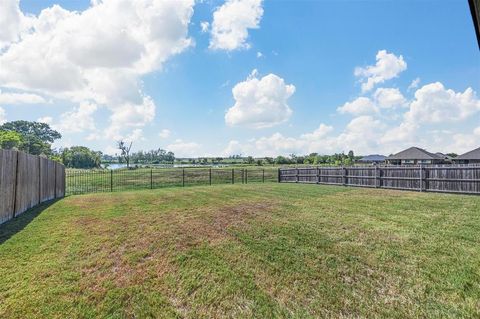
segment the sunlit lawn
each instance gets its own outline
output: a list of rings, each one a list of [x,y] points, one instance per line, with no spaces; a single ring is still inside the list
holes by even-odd
[[[424,317],[480,317],[480,197],[406,192],[327,186],[267,183],[263,184],[205,186],[74,196],[56,202],[42,210],[29,212],[0,228],[0,318],[85,318],[100,317],[117,318],[178,317],[199,318],[230,317],[285,318],[324,317],[339,318],[376,317],[401,318]]]

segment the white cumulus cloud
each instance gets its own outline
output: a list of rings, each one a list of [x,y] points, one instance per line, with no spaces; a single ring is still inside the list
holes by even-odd
[[[46,103],[46,100],[41,96],[36,94],[26,93],[10,93],[2,92],[0,89],[0,105],[24,104],[35,104]]]
[[[167,138],[171,135],[171,131],[168,129],[162,129],[159,134],[160,137],[163,138]]]
[[[250,76],[244,81],[236,84],[232,91],[235,101],[235,105],[228,110],[225,116],[225,122],[231,126],[244,126],[257,129],[262,128],[271,127],[284,122],[290,118],[292,111],[287,102],[290,97],[295,93],[295,86],[290,84],[285,84],[285,80],[274,74],[269,74],[258,80],[256,70],[254,70]]]
[[[354,100],[350,102],[347,102],[342,106],[337,109],[337,111],[343,114],[348,113],[356,115],[376,113],[378,110],[376,106],[372,100],[370,98],[366,97],[359,97]]]
[[[407,64],[404,60],[402,55],[398,56],[392,53],[389,53],[385,50],[379,50],[376,55],[376,64],[363,67],[357,67],[354,72],[355,76],[360,77],[362,84],[362,91],[365,92],[373,89],[376,84],[382,83],[390,79],[397,77],[399,74],[407,69]]]
[[[426,85],[422,87],[415,92],[415,98],[410,104],[410,109],[405,115],[406,120],[412,123],[435,123],[452,122],[464,120],[476,113],[480,112],[480,102],[472,88],[468,88],[463,92],[456,92],[450,89],[446,89],[443,84],[439,82],[435,82]]]
[[[195,142],[190,142],[184,141],[181,139],[176,139],[173,144],[167,145],[166,149],[174,153],[176,157],[192,157],[199,156],[201,151],[202,145]]]
[[[5,123],[7,121],[6,117],[6,113],[4,109],[0,107],[0,125]]]
[[[216,9],[213,15],[213,21],[211,27],[211,36],[209,48],[215,50],[225,50],[229,51],[244,48],[249,48],[250,44],[247,42],[249,29],[255,29],[259,28],[259,24],[263,14],[262,0],[227,0],[223,5]]]
[[[377,106],[381,108],[392,108],[405,106],[407,101],[399,89],[395,88],[377,88],[373,96]]]
[[[81,132],[88,130],[95,130],[95,123],[93,115],[97,109],[97,105],[92,103],[82,102],[78,107],[71,111],[66,112],[61,115],[59,123],[52,125],[57,129],[63,133],[74,132],[76,133]]]
[[[0,52],[0,87],[19,90],[25,93],[37,93],[54,98],[71,100],[76,103],[91,102],[109,109],[112,114],[110,121],[112,126],[106,132],[105,136],[125,136],[131,128],[141,126],[154,119],[155,104],[142,90],[141,76],[159,70],[170,57],[180,53],[193,44],[193,40],[188,37],[188,27],[193,11],[194,0],[169,1],[165,0],[105,0],[93,1],[90,7],[83,11],[68,11],[57,5],[42,10],[38,16],[28,17],[29,29],[16,28],[16,36],[1,35],[3,41],[9,41]],[[19,11],[18,1],[5,0],[12,12]],[[6,21],[0,17],[0,23]]]

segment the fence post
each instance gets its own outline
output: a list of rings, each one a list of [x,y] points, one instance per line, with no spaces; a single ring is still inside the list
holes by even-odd
[[[278,168],[278,183],[282,182],[281,181],[281,170],[282,169]]]
[[[153,169],[151,169],[150,174],[150,184],[152,190],[153,188]]]
[[[210,167],[209,172],[209,185],[212,185],[212,170]]]
[[[423,190],[423,179],[424,181],[423,167],[424,166],[420,165],[419,172],[420,182],[420,186],[419,191],[422,192]]]
[[[262,183],[265,183],[265,169],[263,169],[262,172]]]
[[[248,182],[248,169],[245,169],[245,184],[249,183]]]
[[[296,168],[296,174],[295,178],[296,176],[296,181],[294,182],[298,183],[299,181],[299,170],[300,169]]]
[[[241,176],[242,184],[244,184],[244,169],[242,169],[242,175]]]
[[[185,170],[183,167],[182,172],[182,187],[186,186],[185,185]]]
[[[321,183],[320,182],[320,168],[317,167],[317,171],[316,169],[317,173],[317,184]]]
[[[232,184],[234,184],[234,170],[232,167]]]
[[[18,170],[19,172],[18,165],[19,161],[18,160],[18,156],[19,152],[18,151],[14,151],[16,155],[15,164],[16,162],[15,169],[15,181],[13,184],[14,188],[13,193],[14,191],[13,202],[13,208],[12,215],[11,219],[13,219],[15,216],[17,208],[17,203],[16,205],[17,199],[17,193],[18,175]]]
[[[346,186],[348,184],[347,169],[346,167],[342,167],[343,171],[343,186]]]
[[[110,189],[112,193],[113,191],[113,169],[111,169],[110,172]]]
[[[378,186],[378,178],[377,173],[378,173],[377,169],[377,165],[375,164],[374,170],[374,174],[375,178],[374,177],[375,188],[379,187]]]

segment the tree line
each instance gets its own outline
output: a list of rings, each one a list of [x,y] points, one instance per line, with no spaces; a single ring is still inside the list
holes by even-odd
[[[51,147],[54,142],[62,137],[60,133],[52,128],[46,123],[33,122],[20,120],[16,121],[8,122],[0,126],[0,149],[11,149],[23,151],[30,154],[44,156],[62,163],[67,167],[83,169],[100,168],[103,160],[107,157],[107,162],[113,162],[126,163],[130,167],[130,163],[139,164],[151,164],[172,163],[176,160],[174,153],[159,148],[154,150],[146,151],[140,151],[130,154],[132,143],[128,144],[123,141],[117,143],[120,155],[113,156],[105,155],[101,152],[92,150],[85,146],[75,146],[63,148],[56,150]]]

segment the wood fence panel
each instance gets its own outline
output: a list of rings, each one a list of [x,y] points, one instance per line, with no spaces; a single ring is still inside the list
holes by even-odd
[[[65,196],[65,166],[59,163],[55,163],[55,172],[56,170],[55,176],[56,180],[55,181],[55,196],[56,198],[60,198]]]
[[[15,196],[16,173],[17,157],[17,152],[8,150],[0,150],[0,224],[12,218],[14,214]]]
[[[285,168],[279,169],[279,182],[288,182],[330,184],[352,186],[382,188],[421,191],[475,194],[480,194],[480,165],[440,165],[438,166],[404,166],[332,167]]]
[[[9,150],[0,150],[0,224],[8,220],[45,201],[65,196],[65,169],[63,165],[39,156],[31,155],[21,152]]]
[[[40,165],[40,194],[41,202],[47,201],[55,198],[55,163],[45,158],[39,157]]]
[[[38,157],[33,155],[27,154],[22,152],[18,152],[16,190],[15,212],[15,216],[17,216],[40,203],[39,190],[39,180],[40,176],[39,172]]]

